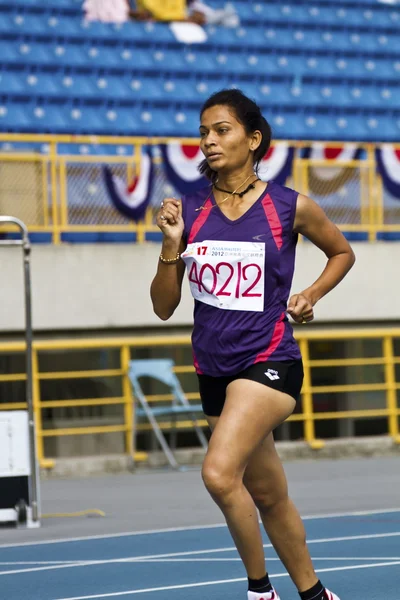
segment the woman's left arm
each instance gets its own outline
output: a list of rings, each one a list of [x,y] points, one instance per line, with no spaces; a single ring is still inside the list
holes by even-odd
[[[344,278],[355,262],[355,255],[347,240],[337,227],[331,222],[318,204],[306,196],[299,194],[297,204],[294,225],[294,231],[303,235],[324,252],[328,259],[326,266],[318,279],[310,286],[299,294],[295,294],[290,298],[287,311],[296,322],[310,321],[314,318],[313,307],[319,300],[333,289]]]

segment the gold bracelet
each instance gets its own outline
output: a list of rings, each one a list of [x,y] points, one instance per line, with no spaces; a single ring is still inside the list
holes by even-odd
[[[161,252],[159,259],[163,264],[175,264],[179,262],[181,256],[179,252],[178,252],[175,258],[169,259],[164,258]]]

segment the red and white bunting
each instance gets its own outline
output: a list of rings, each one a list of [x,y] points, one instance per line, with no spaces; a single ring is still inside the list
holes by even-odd
[[[169,162],[174,165],[174,168],[179,177],[187,181],[196,181],[199,177],[198,167],[200,163],[204,158],[204,156],[199,146],[181,144],[176,141],[175,141],[168,144],[166,149]]]
[[[191,194],[208,184],[207,180],[199,172],[198,168],[204,156],[198,145],[189,145],[181,144],[177,139],[166,144],[161,145],[160,148],[163,159],[164,168],[168,179],[172,186],[177,189],[180,194]]]
[[[199,165],[204,158],[203,154],[198,146],[188,145],[184,145],[177,141],[173,141],[160,147],[163,158],[165,171],[169,182],[182,194],[189,194],[195,192],[209,183],[205,178],[201,176],[198,170]],[[287,144],[282,143],[272,147],[260,164],[259,169],[259,175],[262,180],[274,180],[279,183],[284,184],[291,171],[294,153],[293,149]]]
[[[396,198],[400,200],[400,147],[395,147],[392,145],[385,145],[380,148],[376,149],[377,168],[382,178],[385,187],[388,192]]]
[[[154,176],[154,171],[151,150],[142,151],[140,162],[140,174],[128,185],[119,177],[113,174],[109,167],[105,166],[103,170],[104,182],[111,201],[117,210],[133,221],[138,221],[142,219],[149,204],[151,198]]]
[[[266,181],[273,180],[280,184],[284,185],[291,172],[294,152],[292,148],[286,143],[281,143],[283,144],[272,145],[267,153],[260,163],[258,173],[261,180]]]

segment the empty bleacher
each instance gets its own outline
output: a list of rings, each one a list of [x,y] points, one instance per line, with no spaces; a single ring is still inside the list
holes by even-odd
[[[291,139],[398,141],[400,137],[400,9],[371,0],[341,1],[328,0],[276,2],[233,2],[242,21],[237,29],[207,27],[208,40],[206,44],[186,45],[178,42],[167,23],[127,23],[121,26],[84,22],[80,0],[0,0],[0,130],[8,132],[23,132],[165,136],[193,136],[197,134],[199,106],[210,93],[223,87],[238,86],[259,102],[271,123],[276,137]],[[210,4],[217,6],[224,3],[210,0]]]

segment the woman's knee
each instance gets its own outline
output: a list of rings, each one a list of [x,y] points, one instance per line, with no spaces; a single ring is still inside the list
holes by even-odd
[[[202,470],[202,477],[205,487],[212,497],[221,502],[226,502],[234,492],[239,482],[233,471],[225,464],[220,461],[215,461],[211,458],[205,458]]]

